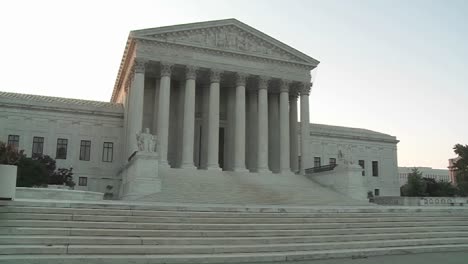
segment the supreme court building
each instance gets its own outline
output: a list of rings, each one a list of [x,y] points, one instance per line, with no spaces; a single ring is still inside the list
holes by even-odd
[[[362,167],[368,190],[383,195],[399,195],[399,189],[396,155],[396,137],[363,129],[310,124],[309,115],[309,98],[313,84],[312,74],[319,64],[317,60],[235,19],[220,20],[132,31],[127,42],[110,103],[0,92],[0,141],[12,141],[29,154],[37,150],[37,142],[42,141],[42,152],[53,157],[57,155],[59,142],[67,142],[66,155],[57,159],[58,166],[73,166],[78,182],[86,180],[86,184],[77,184],[78,189],[102,191],[109,185],[113,185],[117,196],[122,184],[122,169],[139,150],[136,135],[146,128],[157,137],[157,151],[162,190],[150,198],[163,201],[186,201],[200,198],[202,202],[219,201],[236,202],[257,201],[266,203],[282,201],[271,198],[272,192],[283,195],[282,199],[301,204],[311,197],[297,194],[311,190],[328,198],[333,194],[304,177],[305,169],[335,162],[339,151],[345,147],[351,150],[355,163]],[[297,193],[286,197],[284,193]]]

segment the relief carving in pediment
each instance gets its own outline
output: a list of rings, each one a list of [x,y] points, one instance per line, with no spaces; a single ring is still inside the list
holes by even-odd
[[[205,47],[245,53],[255,55],[265,56],[279,59],[297,61],[303,61],[303,60],[284,50],[275,46],[252,34],[233,26],[223,26],[221,27],[216,27],[182,31],[172,32],[153,35],[148,37],[163,41],[188,45],[193,45]]]

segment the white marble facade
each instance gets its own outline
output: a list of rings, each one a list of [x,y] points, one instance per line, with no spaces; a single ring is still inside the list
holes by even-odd
[[[319,65],[318,61],[234,19],[223,20],[132,31],[129,37],[110,103],[4,93],[0,93],[0,140],[7,141],[9,135],[20,135],[20,148],[31,154],[33,136],[39,136],[45,139],[44,153],[55,156],[57,138],[67,138],[69,155],[66,160],[58,160],[58,166],[73,166],[77,177],[88,177],[87,186],[76,187],[93,191],[104,191],[107,185],[119,186],[120,179],[115,175],[137,149],[136,134],[146,128],[158,138],[157,149],[160,167],[179,169],[181,173],[188,170],[230,171],[244,173],[274,173],[289,174],[303,172],[305,168],[314,167],[314,157],[321,157],[323,161],[336,156],[341,145],[351,146],[357,160],[366,159],[366,172],[374,161],[379,161],[379,176],[368,176],[369,190],[379,189],[381,195],[396,195],[398,180],[395,137],[376,132],[320,125],[311,125],[309,121],[309,98],[312,85],[311,72]],[[78,158],[81,140],[91,140],[91,161],[83,161]],[[103,142],[113,142],[113,162],[103,162]],[[306,140],[300,140],[301,135],[308,135]],[[327,133],[327,128],[339,133]],[[301,119],[297,123],[299,112]]]

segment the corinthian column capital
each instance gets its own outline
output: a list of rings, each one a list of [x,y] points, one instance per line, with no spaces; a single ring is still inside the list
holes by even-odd
[[[160,75],[161,77],[168,76],[170,77],[171,76],[173,64],[172,64],[165,62],[161,62],[160,64],[161,68],[160,71]]]
[[[186,75],[186,80],[191,80],[189,79],[195,80],[197,76],[197,73],[198,67],[193,66],[189,65],[188,66],[187,64],[185,73]]]
[[[219,83],[221,79],[222,73],[224,71],[217,69],[211,69],[210,74],[210,82],[213,83]]]
[[[291,82],[289,80],[281,79],[280,82],[280,92],[289,92],[289,86]]]
[[[305,82],[300,84],[299,89],[300,95],[309,95],[311,90],[312,84],[313,83]]]
[[[266,76],[260,76],[259,79],[259,89],[268,89],[268,83],[270,79],[270,77]]]
[[[148,61],[146,59],[140,58],[135,58],[134,63],[134,67],[135,73],[144,73],[145,71],[146,65]]]
[[[246,84],[246,80],[248,76],[248,74],[242,73],[236,73],[236,86],[245,86]]]

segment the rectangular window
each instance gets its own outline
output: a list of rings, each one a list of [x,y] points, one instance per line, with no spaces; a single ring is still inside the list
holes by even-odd
[[[372,175],[376,177],[379,176],[378,165],[378,161],[372,161]]]
[[[64,139],[60,138],[58,139],[57,140],[56,158],[57,159],[66,159],[67,157],[67,151],[68,139]]]
[[[79,183],[78,181],[79,186],[87,186],[87,177],[79,177]]]
[[[362,174],[362,176],[365,176],[365,161],[363,160],[359,160],[358,162],[362,169],[363,169]]]
[[[80,149],[80,153],[79,160],[89,161],[90,160],[91,142],[92,141],[86,140],[81,140]]]
[[[379,196],[380,194],[380,190],[379,189],[375,189],[374,192],[374,196]]]
[[[14,149],[18,150],[19,146],[19,135],[9,135],[8,138],[8,145],[12,146]]]
[[[111,142],[104,142],[103,147],[102,161],[105,162],[112,162],[113,160],[113,143]]]
[[[329,158],[329,165],[336,165],[336,158]]]
[[[321,158],[319,157],[314,157],[314,167],[320,167],[321,165]]]
[[[32,155],[33,156],[38,155],[42,155],[43,153],[44,137],[33,137]]]

